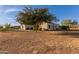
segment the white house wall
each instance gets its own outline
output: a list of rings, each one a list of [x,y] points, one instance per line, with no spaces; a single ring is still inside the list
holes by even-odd
[[[42,23],[40,26],[41,29],[42,27],[42,30],[47,29],[48,29],[48,23]]]
[[[59,25],[58,24],[52,23],[42,23],[40,26],[41,29],[44,30],[57,30],[55,29],[59,27]],[[21,29],[24,30],[26,30],[28,28],[33,28],[33,26],[31,25],[21,25]],[[50,25],[50,29],[49,27]]]

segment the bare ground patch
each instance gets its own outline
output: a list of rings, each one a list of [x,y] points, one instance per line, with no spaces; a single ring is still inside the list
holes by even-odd
[[[27,32],[0,32],[0,53],[26,53],[33,54],[31,53],[35,54],[39,53],[37,54],[41,53],[44,54],[49,53],[47,54],[51,53],[55,54],[53,53],[57,54],[55,53],[59,54],[63,54],[61,53],[67,54],[74,53],[76,53],[74,54],[79,53],[79,35],[78,31],[76,32],[72,31],[74,32],[67,31],[69,32],[65,31],[66,32],[62,31],[56,31],[50,32],[52,31],[48,32],[39,32],[27,31],[29,32],[25,31]]]

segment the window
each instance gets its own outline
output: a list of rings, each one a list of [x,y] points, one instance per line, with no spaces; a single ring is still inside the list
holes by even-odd
[[[50,25],[48,25],[48,28],[50,28]]]

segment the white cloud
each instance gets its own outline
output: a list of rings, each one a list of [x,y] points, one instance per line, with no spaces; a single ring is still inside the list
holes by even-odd
[[[16,12],[20,10],[18,9],[13,9],[15,8],[11,9],[7,9],[6,8],[5,13]]]
[[[6,6],[6,5],[2,5],[0,6],[0,26],[1,24],[10,23],[14,25],[17,25],[18,23],[16,22],[16,18],[15,17],[16,16],[16,13],[15,12],[17,12],[21,10],[21,8],[19,8],[19,6]],[[11,13],[11,12],[14,12],[14,13]],[[11,14],[8,14],[8,13],[11,13]],[[15,14],[14,13],[15,13]]]
[[[9,20],[13,20],[15,18],[9,17],[4,17]]]

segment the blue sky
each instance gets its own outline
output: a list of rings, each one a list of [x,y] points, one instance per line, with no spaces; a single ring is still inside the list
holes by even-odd
[[[36,8],[48,8],[50,13],[53,14],[55,14],[60,21],[60,22],[65,19],[69,19],[76,20],[79,22],[79,6],[77,5],[69,5],[71,6],[67,5],[34,5],[31,7]],[[16,17],[17,13],[23,9],[25,7],[22,5],[0,5],[0,25],[2,25],[6,23],[11,23],[13,25],[18,25],[18,24],[15,19],[16,19]]]

